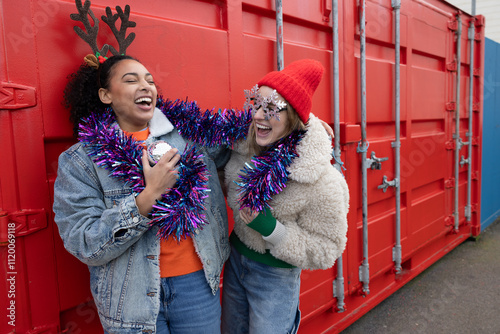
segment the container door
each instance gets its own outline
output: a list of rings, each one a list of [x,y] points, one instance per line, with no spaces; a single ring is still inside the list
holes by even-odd
[[[0,251],[3,266],[1,271],[0,290],[2,294],[0,332],[5,333],[16,331],[22,333],[36,329],[35,333],[44,332],[56,332],[59,319],[59,305],[57,283],[53,225],[48,223],[51,214],[50,189],[47,179],[47,169],[45,157],[42,100],[40,92],[38,53],[36,38],[39,32],[52,24],[52,9],[48,2],[40,2],[34,7],[31,1],[0,1],[0,45],[2,49],[0,65],[0,140],[3,154],[0,164],[0,225],[2,232]]]

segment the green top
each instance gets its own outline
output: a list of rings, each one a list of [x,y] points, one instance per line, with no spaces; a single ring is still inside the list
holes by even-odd
[[[261,234],[266,237],[272,234],[276,226],[277,222],[276,218],[274,218],[269,208],[267,206],[264,211],[265,212],[260,212],[254,220],[246,225],[255,230]]]
[[[240,254],[245,256],[250,259],[273,267],[286,268],[294,268],[294,266],[288,263],[278,259],[271,255],[270,251],[266,249],[266,253],[262,254],[255,251],[247,247],[238,237],[234,231],[230,234],[230,242]]]

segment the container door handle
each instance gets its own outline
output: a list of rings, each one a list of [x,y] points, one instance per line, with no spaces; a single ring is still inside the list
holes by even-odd
[[[380,170],[381,168],[381,162],[386,161],[390,158],[387,157],[381,158],[376,157],[375,152],[372,151],[371,153],[371,157],[366,159],[367,163],[367,168],[371,168],[373,170]]]

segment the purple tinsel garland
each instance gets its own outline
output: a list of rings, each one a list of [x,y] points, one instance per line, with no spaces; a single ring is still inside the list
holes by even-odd
[[[252,211],[259,212],[263,211],[266,207],[270,207],[268,203],[274,195],[278,194],[286,188],[286,183],[290,174],[287,169],[298,155],[296,148],[301,139],[304,137],[305,131],[301,131],[297,130],[288,136],[283,138],[276,142],[267,150],[259,156],[251,158],[254,166],[247,164],[242,171],[243,175],[239,175],[241,181],[235,183],[239,186],[239,198],[240,208],[249,207]]]
[[[162,199],[153,207],[151,224],[159,227],[158,236],[164,240],[171,236],[178,240],[192,235],[197,228],[201,228],[207,223],[204,213],[204,200],[208,195],[208,170],[202,159],[202,156],[193,145],[185,150],[180,159],[178,172],[180,177],[174,187],[167,193],[162,195]],[[123,181],[132,188],[135,193],[140,193],[144,188],[142,161],[142,154],[143,146],[133,138],[124,134],[117,126],[111,126],[115,121],[112,111],[108,110],[107,112],[97,114],[93,113],[79,124],[79,139],[88,150],[89,157],[99,166],[109,171],[111,177],[119,179]]]
[[[205,186],[208,182],[208,173],[207,168],[202,159],[202,155],[198,153],[196,147],[192,145],[184,151],[180,161],[179,174],[179,180],[174,188],[152,207],[154,208],[152,215],[153,217],[152,223],[158,224],[161,235],[193,235],[196,229],[201,227],[206,224],[204,212],[204,200],[208,197],[207,192],[211,191]]]
[[[239,140],[245,139],[252,119],[251,112],[232,109],[220,109],[216,112],[213,110],[201,110],[195,101],[171,100],[165,100],[160,97],[157,102],[157,106],[166,116],[182,136],[191,140],[201,145],[210,147],[222,145],[226,145],[231,146]]]
[[[201,110],[195,102],[178,100],[173,101],[160,98],[157,105],[183,136],[201,145],[210,146],[226,145],[231,146],[237,141],[245,139],[252,119],[251,111],[239,111],[233,109],[215,112],[208,110]],[[281,139],[261,155],[251,158],[254,166],[246,165],[238,182],[240,198],[239,200],[241,208],[247,207],[254,211],[260,211],[269,206],[268,202],[285,188],[289,173],[287,169],[291,164],[294,158],[298,156],[296,149],[297,145],[304,136],[305,131],[295,131],[287,137]]]

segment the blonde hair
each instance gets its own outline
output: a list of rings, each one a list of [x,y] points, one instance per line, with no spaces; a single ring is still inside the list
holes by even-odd
[[[286,111],[288,118],[288,122],[283,135],[281,138],[289,136],[293,131],[298,130],[306,130],[306,126],[301,120],[298,114],[292,106],[287,102]],[[249,129],[247,137],[248,152],[249,156],[259,155],[263,152],[267,150],[267,147],[263,147],[258,145],[256,141],[255,129],[252,125]]]

